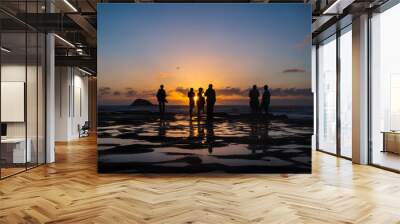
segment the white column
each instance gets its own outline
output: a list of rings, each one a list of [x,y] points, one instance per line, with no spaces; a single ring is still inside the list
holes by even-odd
[[[55,94],[55,128],[56,126],[55,135],[55,141],[60,141],[62,142],[71,140],[71,127],[72,119],[71,121],[72,112],[71,108],[72,100],[72,85],[71,85],[73,77],[72,76],[72,67],[58,66],[55,70],[56,75],[55,80],[56,85]]]
[[[46,147],[46,163],[51,163],[55,161],[55,146],[54,142],[55,130],[55,43],[53,34],[47,34],[46,39],[46,61],[47,65],[46,70]]]
[[[313,102],[313,115],[314,113],[313,119],[313,123],[314,123],[313,127],[312,144],[312,150],[316,150],[316,127],[317,121],[316,117],[317,111],[317,104],[316,100],[317,88],[316,77],[317,73],[316,68],[316,47],[314,44],[312,47],[311,59],[312,63],[311,62],[312,67],[311,71],[312,75],[312,84]]]
[[[54,138],[55,134],[55,39],[54,34],[50,33],[46,35],[46,163],[50,163],[55,162],[55,142]],[[54,12],[54,6],[51,1],[46,1],[46,12]]]
[[[353,19],[352,28],[352,53],[353,51],[352,60],[352,92],[353,96],[352,105],[352,159],[354,163],[361,164],[368,164],[368,15],[362,15]]]

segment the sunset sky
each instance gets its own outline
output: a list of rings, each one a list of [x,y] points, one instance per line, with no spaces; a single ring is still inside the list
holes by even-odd
[[[196,91],[199,87],[207,88],[209,82],[213,84],[217,93],[217,104],[248,104],[248,89],[254,84],[261,87],[267,83],[271,88],[273,104],[297,104],[312,105],[311,84],[311,10],[309,6],[300,4],[104,4],[98,4],[98,67],[99,105],[129,105],[134,99],[141,98],[156,102],[155,94],[160,84],[164,84],[170,104],[187,104],[186,90],[192,86]]]

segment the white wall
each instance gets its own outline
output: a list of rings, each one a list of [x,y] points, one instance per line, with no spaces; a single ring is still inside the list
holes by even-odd
[[[74,101],[72,104],[73,105],[72,112],[72,118],[71,123],[72,131],[71,133],[74,138],[79,137],[78,126],[78,125],[82,126],[85,122],[86,121],[88,121],[88,78],[86,77],[81,76],[81,72],[77,76],[75,72],[73,84],[74,88],[73,87],[74,93],[73,91],[74,96],[72,96]]]
[[[56,67],[56,80],[55,84],[56,88],[55,95],[55,141],[68,141],[79,138],[78,125],[82,126],[88,119],[88,78],[81,72],[78,69],[70,67]]]
[[[26,71],[29,74],[36,74],[36,67],[32,66],[25,67],[25,65],[20,65],[16,64],[12,65],[5,65],[1,66],[1,81],[6,82],[22,82],[26,83]],[[25,130],[26,122],[7,122],[7,131],[8,137],[25,137]],[[30,104],[34,101],[34,104],[26,106],[36,107],[36,88],[27,88],[27,103]],[[28,122],[34,121],[34,124],[28,124],[28,138],[29,136],[31,126],[36,131],[36,121],[37,117],[36,113],[27,113]],[[29,83],[30,86],[36,86],[36,80],[31,80],[30,78]],[[7,110],[7,108],[0,108],[3,110]],[[32,111],[27,111],[30,112]]]

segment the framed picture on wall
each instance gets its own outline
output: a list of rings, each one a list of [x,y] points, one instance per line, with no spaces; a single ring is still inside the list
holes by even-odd
[[[1,122],[25,122],[25,82],[13,82],[1,81],[1,108],[3,108],[1,111]]]

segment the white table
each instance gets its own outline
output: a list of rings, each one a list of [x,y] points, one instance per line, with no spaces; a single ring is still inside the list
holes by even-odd
[[[13,147],[12,152],[13,150],[13,158],[12,162],[15,163],[22,163],[31,162],[31,158],[32,156],[31,151],[31,147],[32,143],[31,139],[19,138],[4,138],[6,139],[1,139],[1,143],[2,147],[6,146],[7,147]],[[28,142],[27,146],[25,151],[25,147],[26,143],[25,140]]]

